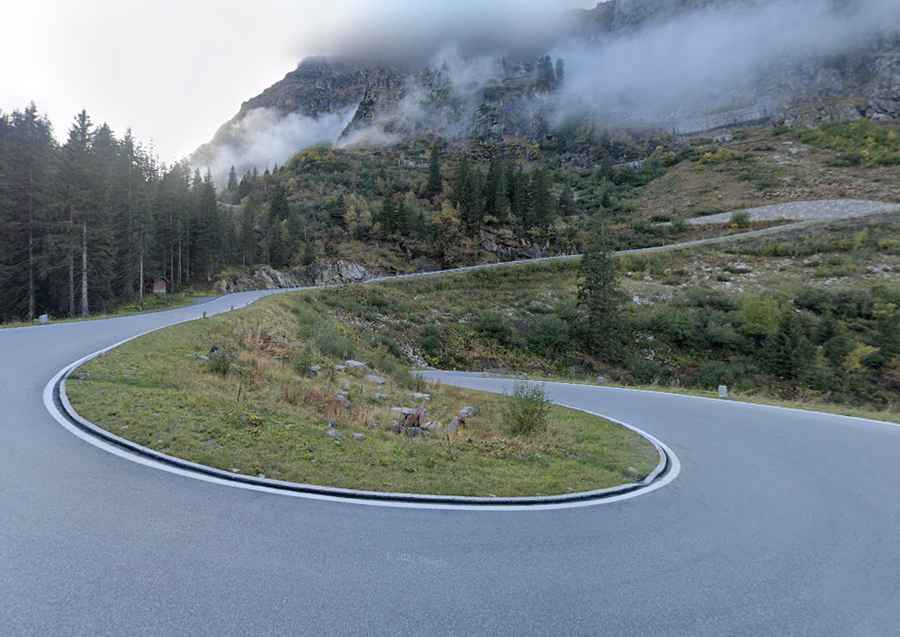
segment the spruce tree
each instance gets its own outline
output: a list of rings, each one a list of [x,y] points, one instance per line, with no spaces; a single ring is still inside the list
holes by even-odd
[[[573,216],[577,211],[575,202],[574,193],[570,187],[567,186],[562,189],[559,196],[558,205],[559,214],[563,216]]]
[[[532,227],[549,228],[556,215],[556,207],[550,192],[549,177],[544,169],[536,169],[532,175],[529,196],[530,210],[526,230]]]
[[[428,195],[433,197],[439,195],[443,192],[443,181],[441,167],[441,150],[437,141],[431,146],[430,156],[429,175],[426,190]]]
[[[563,85],[565,78],[565,62],[563,58],[558,58],[556,62],[555,69],[555,81],[557,86]]]
[[[90,205],[92,185],[90,166],[90,159],[93,125],[86,111],[82,110],[76,117],[69,131],[67,142],[62,150],[61,175],[62,201],[66,223],[65,236],[65,254],[67,274],[67,288],[66,299],[68,316],[75,316],[77,307],[76,292],[76,255],[81,249],[81,232],[80,226],[82,215],[86,213]]]
[[[590,239],[581,261],[578,284],[578,297],[580,309],[584,314],[585,333],[587,337],[587,345],[591,352],[607,362],[617,362],[622,360],[626,349],[625,337],[626,331],[626,322],[623,312],[625,298],[619,287],[619,271],[615,260],[613,244],[607,226],[601,217],[596,217],[592,222]]]
[[[811,375],[815,361],[815,348],[806,335],[802,322],[793,310],[788,309],[783,315],[777,331],[769,340],[767,346],[767,354],[769,371],[777,377],[784,380],[793,381],[807,378]]]
[[[273,188],[270,200],[270,209],[274,219],[279,221],[283,221],[287,219],[289,215],[289,204],[285,187],[280,182]]]

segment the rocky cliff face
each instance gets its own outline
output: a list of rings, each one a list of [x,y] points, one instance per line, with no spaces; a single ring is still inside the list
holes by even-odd
[[[348,124],[334,135],[343,142],[388,142],[398,137],[435,133],[452,138],[472,137],[495,138],[513,135],[539,139],[549,131],[557,104],[552,90],[538,79],[534,61],[512,63],[498,58],[480,68],[460,71],[447,65],[415,70],[386,65],[331,58],[308,58],[278,83],[243,104],[237,116],[218,131],[213,141],[199,150],[194,162],[202,163],[224,148],[241,149],[238,124],[260,108],[284,116],[296,114],[313,119],[346,111]],[[881,31],[834,55],[815,55],[783,59],[756,69],[743,71],[727,87],[710,87],[710,95],[680,104],[667,113],[654,112],[649,119],[636,116],[631,123],[687,133],[758,121],[772,121],[795,125],[811,125],[827,119],[900,118],[900,26],[886,23]],[[609,0],[577,15],[576,37],[600,47],[624,38],[642,38],[643,29],[667,25],[699,11],[737,9],[747,16],[780,2],[789,3],[795,0]],[[829,0],[836,11],[852,12],[867,0]]]
[[[316,286],[338,285],[365,281],[377,276],[360,264],[344,260],[335,260],[326,262],[316,263],[308,267],[289,270],[277,270],[269,266],[260,266],[250,271],[246,271],[223,277],[214,283],[214,289],[221,293],[230,293],[254,290],[281,289]]]

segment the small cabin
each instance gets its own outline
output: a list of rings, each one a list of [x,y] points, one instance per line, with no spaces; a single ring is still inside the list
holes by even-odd
[[[156,295],[163,296],[167,294],[167,280],[163,278],[155,278],[152,283],[152,293]]]

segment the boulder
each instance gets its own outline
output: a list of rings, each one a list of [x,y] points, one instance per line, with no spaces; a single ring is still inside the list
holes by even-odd
[[[428,401],[431,399],[431,395],[426,393],[412,392],[411,395],[414,400]]]
[[[476,416],[479,412],[478,407],[474,406],[467,406],[460,410],[458,417],[464,424],[466,419]]]
[[[368,365],[363,362],[350,359],[350,360],[345,361],[345,365],[347,369],[354,370],[359,369],[361,370],[368,369]]]
[[[365,380],[371,383],[378,385],[382,385],[386,384],[386,379],[378,375],[374,374],[369,374],[365,376]]]
[[[458,432],[459,428],[464,423],[458,418],[453,418],[447,427],[447,433],[454,433]]]
[[[365,439],[365,435],[363,433],[353,432],[352,435],[353,440],[357,441],[361,441]]]
[[[352,403],[348,396],[345,392],[337,392],[334,399],[346,409],[349,410],[352,408]]]

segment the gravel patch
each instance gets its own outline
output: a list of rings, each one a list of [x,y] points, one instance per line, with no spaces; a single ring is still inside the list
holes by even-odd
[[[785,203],[747,209],[741,211],[748,213],[753,221],[793,220],[797,221],[814,220],[827,221],[861,217],[893,211],[900,211],[900,204],[861,200],[842,199]],[[734,212],[728,212],[690,219],[688,223],[692,225],[716,225],[730,222]]]

